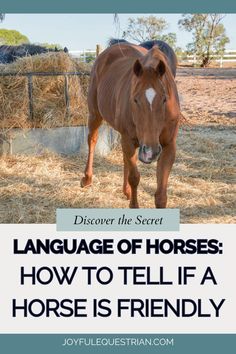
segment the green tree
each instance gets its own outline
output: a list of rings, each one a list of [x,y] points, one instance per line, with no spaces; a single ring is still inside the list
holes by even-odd
[[[46,48],[49,49],[54,49],[56,48],[58,50],[62,50],[63,48],[60,44],[42,43],[36,43],[36,44]]]
[[[169,44],[172,48],[176,49],[176,44],[177,38],[175,33],[167,33],[169,34],[164,34],[159,37],[158,39],[160,39],[164,41]]]
[[[226,43],[229,43],[229,39],[226,35],[225,27],[221,22],[226,15],[220,14],[183,14],[178,23],[180,28],[189,32],[192,32],[193,36],[193,41],[187,45],[187,51],[190,53],[195,53],[200,62],[202,67],[206,67],[210,64],[215,54],[222,55],[224,52]]]
[[[176,34],[174,33],[162,34],[168,28],[168,24],[165,19],[156,17],[152,15],[147,17],[129,18],[127,28],[123,33],[123,38],[127,38],[135,41],[139,43],[149,40],[157,40],[157,39],[166,41],[170,45],[175,48],[176,40]]]
[[[18,45],[22,44],[29,43],[29,39],[26,36],[15,30],[0,29],[0,45]]]

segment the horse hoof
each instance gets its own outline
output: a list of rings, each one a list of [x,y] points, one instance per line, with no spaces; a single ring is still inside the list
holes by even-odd
[[[126,196],[127,200],[130,200],[131,198],[131,188],[129,187],[124,187],[123,190],[124,195]]]
[[[88,187],[91,186],[92,182],[91,179],[89,179],[85,177],[84,176],[81,180],[81,184],[80,182],[82,188]]]
[[[135,208],[133,209],[139,208],[139,205],[137,204],[131,204],[130,202],[129,208],[133,208],[131,209]]]

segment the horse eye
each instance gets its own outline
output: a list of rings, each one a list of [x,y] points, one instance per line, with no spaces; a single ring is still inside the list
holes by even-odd
[[[134,101],[137,105],[138,103],[138,99],[136,98],[134,98]]]
[[[166,103],[167,99],[168,98],[164,97],[163,102],[164,103]]]

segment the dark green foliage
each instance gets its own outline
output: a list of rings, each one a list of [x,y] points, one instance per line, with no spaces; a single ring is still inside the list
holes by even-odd
[[[19,45],[29,43],[29,39],[26,36],[15,30],[0,29],[0,45]]]

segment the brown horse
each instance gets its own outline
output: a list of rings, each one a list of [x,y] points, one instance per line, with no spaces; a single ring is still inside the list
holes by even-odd
[[[180,114],[179,101],[176,85],[165,55],[155,46],[150,50],[135,45],[122,43],[110,47],[100,54],[95,63],[92,70],[88,97],[89,117],[89,130],[88,141],[89,151],[85,174],[81,182],[82,187],[89,186],[92,182],[94,151],[98,135],[98,129],[103,119],[121,134],[121,140],[124,163],[124,177],[123,192],[130,201],[130,208],[138,208],[137,189],[140,177],[137,167],[137,148],[139,147],[138,159],[146,164],[159,159],[157,166],[157,189],[155,195],[155,204],[157,208],[165,208],[167,203],[167,183],[170,172],[175,159],[176,145],[176,139]]]

